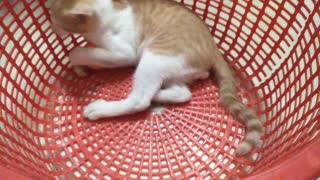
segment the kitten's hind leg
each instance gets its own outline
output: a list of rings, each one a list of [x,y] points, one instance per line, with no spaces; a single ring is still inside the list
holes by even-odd
[[[176,57],[171,57],[159,55],[146,51],[143,55],[141,61],[138,66],[134,76],[134,83],[132,91],[130,95],[126,99],[118,101],[114,101],[108,102],[104,100],[99,100],[92,103],[85,107],[84,112],[84,116],[90,120],[96,120],[102,118],[109,117],[122,116],[120,115],[130,114],[142,111],[146,109],[150,106],[152,100],[155,95],[159,90],[166,79],[170,79],[177,75],[177,69],[181,68],[181,60]]]
[[[170,85],[166,87],[163,89],[159,90],[157,94],[153,97],[153,101],[160,103],[181,103],[186,102],[190,100],[192,95],[187,85],[185,84],[170,84]]]

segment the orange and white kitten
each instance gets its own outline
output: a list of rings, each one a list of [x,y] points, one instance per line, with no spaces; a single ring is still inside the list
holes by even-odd
[[[89,41],[93,43],[96,47],[77,47],[70,54],[71,65],[76,66],[92,65],[113,68],[135,65],[137,66],[134,76],[134,82],[132,92],[126,99],[118,101],[107,101],[100,99],[86,106],[84,110],[84,116],[93,121],[101,118],[118,116],[135,113],[147,109],[152,102],[169,103],[180,103],[189,101],[192,95],[187,84],[198,79],[204,79],[209,77],[209,71],[213,72],[220,88],[221,104],[246,126],[246,135],[244,140],[238,147],[236,151],[237,155],[247,154],[251,149],[259,144],[263,131],[263,126],[255,112],[240,102],[235,86],[235,80],[231,71],[218,50],[206,25],[193,13],[177,3],[167,0],[56,0],[51,9],[53,27],[61,32],[74,33],[80,33]]]

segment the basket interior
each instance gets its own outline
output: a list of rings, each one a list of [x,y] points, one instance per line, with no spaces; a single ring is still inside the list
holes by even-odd
[[[87,45],[81,36],[72,36],[61,39],[51,31],[48,10],[51,2],[42,0],[2,0],[0,6],[0,72],[0,164],[28,177],[39,178],[43,177],[64,179],[83,178],[97,179],[106,178],[152,179],[171,178],[216,178],[227,179],[233,177],[249,176],[265,170],[279,162],[287,159],[309,142],[319,137],[320,90],[319,86],[320,42],[320,1],[257,1],[181,0],[182,4],[196,12],[206,23],[210,29],[214,40],[239,78],[238,89],[243,102],[254,108],[265,122],[266,131],[261,148],[253,151],[247,159],[235,158],[235,147],[241,142],[245,132],[243,126],[219,106],[218,88],[213,80],[199,81],[192,85],[193,96],[191,102],[179,105],[154,106],[146,111],[135,115],[108,119],[96,122],[88,122],[82,115],[83,106],[96,99],[118,100],[126,97],[131,87],[131,78],[134,68],[124,68],[113,70],[101,70],[93,72],[91,76],[86,78],[79,78],[70,69],[68,54],[73,47]]]

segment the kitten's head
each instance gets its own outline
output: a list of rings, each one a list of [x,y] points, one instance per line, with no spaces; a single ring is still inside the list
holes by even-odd
[[[58,27],[61,28],[66,31],[72,33],[85,33],[89,31],[90,27],[94,26],[94,23],[96,23],[96,12],[97,0],[55,0],[51,8],[51,16],[52,22],[54,27]]]

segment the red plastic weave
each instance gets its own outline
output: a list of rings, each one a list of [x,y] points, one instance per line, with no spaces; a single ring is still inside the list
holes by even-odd
[[[235,148],[242,140],[245,128],[220,107],[218,90],[216,84],[210,80],[195,83],[192,87],[193,97],[191,102],[180,105],[167,105],[162,108],[153,108],[135,115],[95,122],[88,122],[82,115],[84,105],[98,98],[116,100],[126,97],[130,88],[133,69],[129,68],[97,71],[87,78],[79,78],[70,70],[68,55],[69,51],[76,46],[87,44],[82,37],[75,36],[64,39],[57,38],[50,28],[48,8],[50,4],[43,0],[1,0],[0,5],[0,166],[17,174],[36,179],[50,178],[71,179],[77,178],[90,179],[114,178],[119,179],[228,179],[232,177],[256,177],[272,168],[280,172],[282,168],[273,168],[284,162],[290,162],[297,153],[307,154],[309,143],[319,147],[319,136],[320,89],[319,85],[320,77],[320,1],[315,0],[293,1],[264,1],[180,0],[183,4],[199,14],[211,29],[214,39],[239,78],[239,93],[245,103],[255,109],[265,121],[266,132],[261,149],[255,150],[250,155],[255,161],[235,158]],[[309,178],[320,174],[320,164],[309,159],[302,174]],[[296,173],[286,169],[285,173]],[[307,167],[313,166],[313,171]]]

